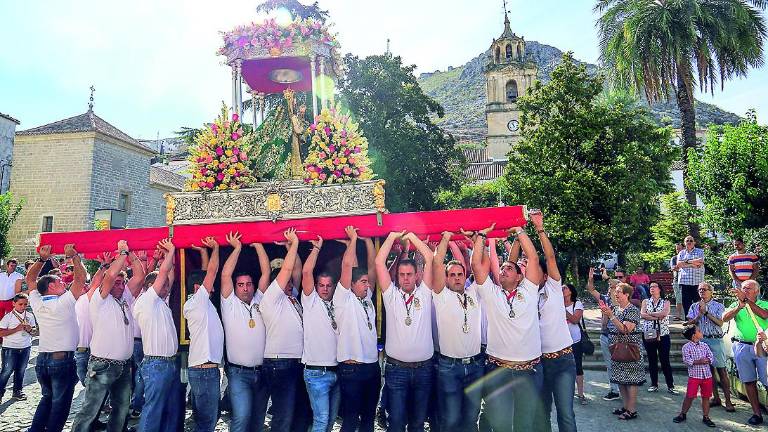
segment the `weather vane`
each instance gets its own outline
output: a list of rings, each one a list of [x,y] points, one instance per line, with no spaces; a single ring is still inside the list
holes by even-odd
[[[89,112],[90,111],[92,111],[94,103],[94,96],[95,88],[92,84],[90,87]]]

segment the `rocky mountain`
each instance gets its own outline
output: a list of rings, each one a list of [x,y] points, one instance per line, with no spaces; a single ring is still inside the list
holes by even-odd
[[[473,141],[482,141],[486,133],[485,112],[485,80],[482,69],[487,60],[487,53],[482,53],[460,67],[449,67],[447,71],[438,71],[420,74],[419,83],[424,91],[443,105],[447,114],[439,121],[442,126],[460,140]],[[544,82],[549,81],[551,72],[560,62],[563,52],[557,48],[534,41],[527,41],[526,46],[527,55],[539,67],[538,79]],[[737,115],[723,110],[714,105],[696,101],[697,123],[702,127],[711,124],[737,123],[741,118]],[[669,124],[677,128],[680,124],[678,111],[675,101],[664,103],[658,103],[651,106],[651,112],[659,123]],[[597,65],[584,63],[590,73],[597,73]]]

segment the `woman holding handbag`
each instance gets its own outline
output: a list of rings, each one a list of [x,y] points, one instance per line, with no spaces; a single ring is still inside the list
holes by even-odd
[[[621,420],[632,420],[638,417],[636,407],[638,387],[645,383],[645,370],[640,347],[642,336],[639,326],[640,318],[640,310],[629,302],[633,292],[632,286],[625,283],[619,283],[615,289],[616,303],[611,307],[600,301],[601,312],[608,318],[608,325],[612,365],[611,372],[611,382],[619,385],[620,392],[623,403],[623,408],[612,411]]]
[[[584,307],[581,301],[578,300],[576,289],[572,284],[567,283],[562,286],[564,304],[566,311],[566,318],[573,343],[572,347],[575,359],[576,367],[576,378],[577,396],[582,406],[588,404],[584,391],[583,351],[581,343],[582,341],[582,330],[580,323],[583,318],[583,313]]]
[[[641,325],[643,333],[643,344],[648,357],[649,372],[651,379],[651,385],[648,389],[649,393],[658,391],[658,365],[660,361],[667,387],[667,391],[671,394],[678,394],[674,387],[672,368],[670,362],[670,349],[671,345],[669,327],[670,303],[661,296],[661,290],[658,283],[651,281],[649,286],[651,297],[642,301],[641,310]]]

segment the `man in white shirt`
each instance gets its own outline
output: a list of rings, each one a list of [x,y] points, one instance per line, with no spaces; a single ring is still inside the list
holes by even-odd
[[[489,276],[490,262],[485,246],[485,241],[490,228],[479,232],[475,239],[471,263],[482,305],[488,320],[488,336],[486,375],[484,379],[485,398],[489,421],[494,430],[502,431],[515,430],[524,431],[533,430],[540,425],[538,418],[542,415],[542,405],[540,397],[542,382],[540,362],[541,342],[538,315],[538,287],[542,273],[535,248],[523,229],[519,227],[512,227],[510,234],[517,237],[528,260],[525,277],[521,273],[516,263],[506,262],[501,265],[499,278],[500,286],[493,283]]]
[[[263,367],[265,378],[272,400],[272,411],[271,432],[286,432],[294,430],[304,431],[308,428],[311,417],[309,403],[302,375],[301,359],[303,352],[303,335],[302,306],[292,293],[291,277],[296,263],[299,241],[293,228],[283,233],[287,241],[287,253],[281,267],[265,291],[260,304],[260,308],[266,329],[266,340]],[[260,256],[260,263],[266,258]]]
[[[313,412],[312,432],[329,432],[337,415],[340,401],[340,393],[337,374],[337,362],[336,357],[337,345],[338,323],[336,319],[333,298],[335,283],[332,276],[326,272],[322,272],[315,276],[314,271],[323,242],[319,235],[317,240],[311,241],[312,249],[303,267],[302,282],[303,323],[313,332],[304,332],[304,343],[302,359],[304,366],[304,380]]]
[[[219,412],[220,386],[220,375],[219,366],[222,362],[224,342],[224,331],[218,314],[210,299],[219,266],[219,246],[213,237],[205,237],[201,243],[212,250],[209,259],[204,279],[200,281],[198,272],[196,280],[190,280],[195,293],[184,303],[183,311],[190,333],[190,343],[188,361],[188,376],[193,398],[193,416],[196,432],[213,432],[217,423]]]
[[[65,255],[73,259],[74,279],[69,289],[58,276],[50,275],[38,276],[44,264],[51,256],[51,247],[47,245],[41,246],[38,253],[40,257],[28,271],[26,281],[29,292],[29,301],[37,319],[40,332],[38,353],[35,369],[42,395],[29,430],[31,432],[60,432],[63,428],[70,409],[74,387],[77,381],[74,354],[78,341],[78,331],[75,310],[75,303],[82,293],[86,280],[86,271],[72,243],[65,246]]]
[[[22,390],[24,377],[30,354],[32,342],[32,334],[37,332],[35,316],[27,311],[28,297],[20,292],[12,300],[14,309],[0,320],[0,335],[3,339],[2,344],[2,367],[0,371],[0,403],[2,401],[6,385],[12,373],[14,377],[12,400],[27,400]]]
[[[338,324],[338,339],[336,357],[339,363],[339,379],[343,417],[341,432],[373,432],[377,406],[381,387],[381,372],[378,360],[376,317],[376,311],[372,302],[373,290],[370,281],[375,280],[375,249],[371,238],[364,238],[367,254],[367,268],[357,267],[356,249],[358,236],[355,228],[350,226],[345,229],[349,239],[342,261],[342,267],[339,282],[335,290],[333,299],[335,316]]]
[[[0,319],[13,310],[13,299],[16,294],[21,292],[24,276],[16,271],[18,261],[14,258],[13,258],[6,261],[6,269],[4,272],[0,272]],[[0,342],[2,339],[0,336]]]
[[[541,429],[550,430],[550,414],[553,401],[557,412],[558,431],[569,432],[576,432],[575,414],[573,408],[576,373],[575,358],[571,346],[573,342],[566,318],[562,288],[562,281],[557,264],[555,252],[544,228],[543,215],[539,210],[531,210],[528,215],[537,232],[546,262],[543,273],[539,289],[539,299],[538,304],[540,316],[539,320],[542,352],[541,364],[543,372],[543,412]]]
[[[476,430],[481,400],[481,393],[475,383],[481,380],[484,372],[485,357],[481,352],[481,333],[482,327],[480,302],[475,284],[465,288],[467,278],[465,267],[460,261],[452,260],[446,265],[444,261],[452,233],[445,232],[435,252],[433,262],[433,300],[437,322],[440,351],[438,363],[437,385],[439,409],[441,420],[441,430],[450,431],[465,431]]]
[[[77,300],[75,307],[75,311],[78,325],[78,345],[74,356],[76,364],[77,376],[82,386],[85,387],[87,378],[88,364],[90,357],[90,345],[93,332],[93,328],[90,315],[90,300],[94,293],[100,286],[107,267],[109,266],[104,264],[112,261],[110,252],[96,257],[101,263],[100,267],[97,271],[91,278],[89,284],[85,287],[88,291],[83,293]]]
[[[225,238],[233,248],[222,269],[221,280],[221,315],[225,332],[227,360],[226,370],[231,408],[230,432],[259,432],[263,430],[269,396],[262,371],[266,338],[266,332],[259,305],[269,281],[269,261],[261,243],[252,245],[257,251],[261,266],[261,271],[258,286],[254,286],[252,275],[235,271],[242,248],[241,235],[236,232],[230,232]]]
[[[152,286],[137,299],[133,307],[133,315],[141,328],[144,354],[140,372],[145,382],[145,404],[140,416],[139,430],[143,432],[156,432],[175,431],[181,428],[180,419],[183,405],[179,366],[177,359],[178,335],[170,308],[165,300],[168,296],[172,287],[169,283],[169,274],[173,272],[175,248],[170,239],[159,241],[159,247],[165,252],[165,257],[158,271],[150,273],[149,277],[156,275]]]
[[[88,376],[83,404],[76,416],[72,428],[73,432],[87,432],[91,430],[92,424],[98,417],[102,403],[109,392],[112,409],[107,426],[108,431],[121,432],[124,428],[128,416],[131,391],[131,365],[130,360],[133,353],[133,336],[131,307],[142,286],[144,278],[144,269],[136,255],[131,253],[126,240],[119,240],[117,247],[119,255],[111,264],[102,281],[98,290],[90,299],[89,309],[93,332],[90,348],[91,354],[88,366]],[[128,282],[123,266],[130,257],[132,276]]]
[[[411,242],[424,257],[432,257],[432,251],[419,239],[413,233],[393,232],[384,241],[375,259],[376,274],[383,291],[383,302],[387,314],[385,351],[387,356],[385,372],[388,411],[390,415],[389,430],[399,432],[405,431],[406,427],[411,431],[423,431],[426,419],[433,378],[433,363],[434,349],[432,337],[432,294],[429,287],[432,280],[432,259],[426,259],[422,283],[417,286],[417,264],[411,259],[400,260],[397,265],[397,287],[393,282],[387,270],[386,261],[394,241],[401,237]]]

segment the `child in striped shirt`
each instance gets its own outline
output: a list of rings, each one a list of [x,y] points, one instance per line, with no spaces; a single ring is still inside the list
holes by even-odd
[[[690,341],[682,347],[683,361],[688,368],[688,383],[686,396],[684,400],[680,414],[672,420],[673,422],[680,423],[686,421],[686,415],[698,393],[700,388],[703,417],[702,422],[709,427],[716,427],[715,423],[709,418],[709,400],[712,396],[713,390],[713,381],[710,366],[714,360],[713,354],[708,345],[701,342],[703,335],[698,326],[689,326],[684,329],[683,336]]]

